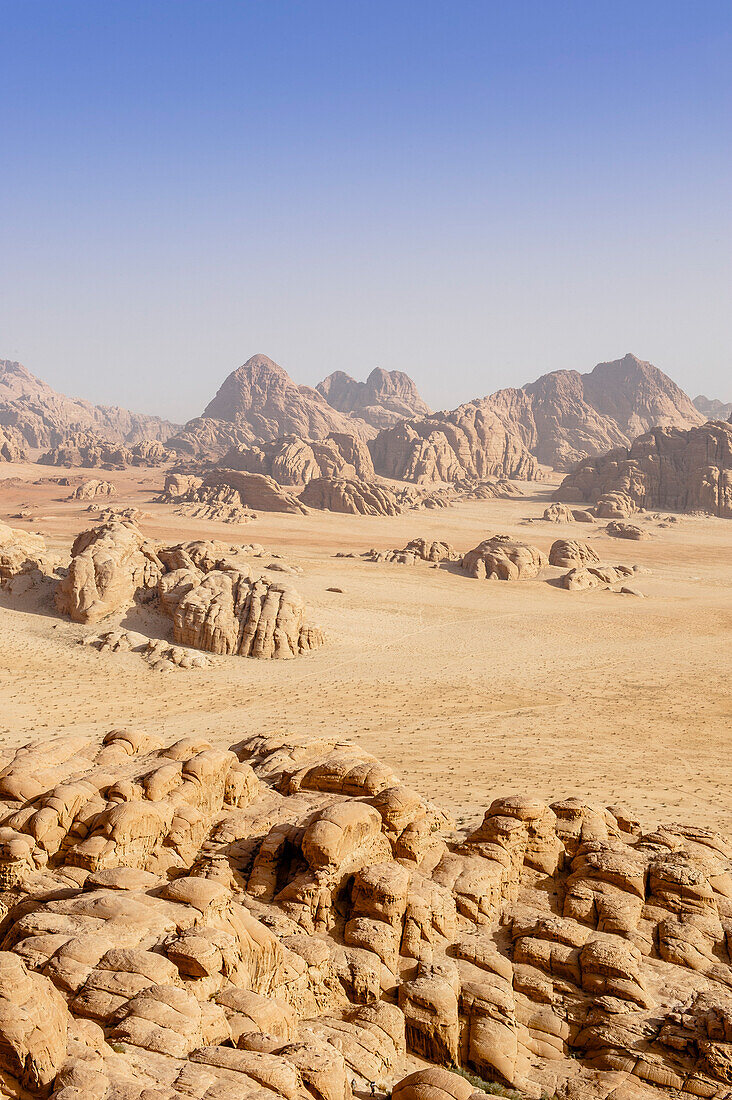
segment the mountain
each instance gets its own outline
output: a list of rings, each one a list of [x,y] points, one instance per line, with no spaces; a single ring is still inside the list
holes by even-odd
[[[540,462],[558,469],[567,469],[587,457],[621,446],[628,447],[633,439],[657,426],[687,429],[703,422],[704,418],[688,397],[667,375],[651,364],[627,353],[622,359],[601,363],[585,375],[572,370],[552,372],[521,388],[499,390],[485,400],[507,427],[518,435]]]
[[[256,354],[227,377],[201,416],[187,423],[182,431],[167,442],[170,447],[180,452],[195,454],[221,455],[231,447],[269,441],[293,435],[312,440],[323,439],[333,432],[344,433],[367,439],[375,435],[375,429],[363,420],[345,414],[332,407],[318,391],[310,387],[297,385],[283,368],[263,354]]]
[[[719,516],[732,517],[732,424],[710,420],[690,429],[656,428],[636,439],[629,448],[619,448],[607,454],[586,460],[566,476],[555,497],[563,501],[596,501],[610,493],[629,498],[635,508],[666,509],[685,511],[699,509]]]
[[[56,447],[66,437],[78,431],[92,431],[109,442],[134,444],[144,439],[164,440],[179,426],[155,416],[134,413],[119,407],[95,406],[84,400],[67,397],[33,375],[20,363],[8,360],[0,360],[0,425],[15,428],[31,448]]]
[[[388,428],[405,419],[430,415],[431,410],[422,399],[413,380],[405,373],[398,371],[386,371],[376,367],[369,375],[366,382],[359,382],[344,372],[338,371],[331,374],[318,384],[317,390],[333,408],[360,418],[378,429]]]
[[[702,415],[708,420],[728,420],[732,414],[732,402],[725,403],[716,399],[710,399],[703,395],[700,395],[693,399],[693,404]]]

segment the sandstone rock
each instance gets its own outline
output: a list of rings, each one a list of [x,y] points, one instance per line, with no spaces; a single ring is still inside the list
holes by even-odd
[[[159,466],[171,461],[175,457],[159,440],[143,439],[133,445],[127,445],[104,438],[94,431],[87,430],[75,432],[63,438],[39,459],[42,464],[49,465],[71,467],[100,467],[110,469],[124,469],[128,467],[151,466]]]
[[[609,518],[625,518],[639,509],[669,509],[679,511],[702,510],[719,516],[732,517],[732,424],[719,421],[710,422],[685,430],[658,427],[637,439],[628,449],[622,448],[583,463],[565,477],[556,495],[563,500],[603,500],[612,495],[630,502],[630,510],[609,512],[604,504],[596,514]]]
[[[0,461],[17,463],[28,461],[28,456],[25,440],[21,433],[13,427],[0,425]]]
[[[572,569],[560,579],[560,584],[565,588],[571,591],[585,590],[595,588],[608,588],[633,575],[633,569],[628,566],[611,566],[597,563],[597,565],[579,566]]]
[[[78,622],[94,623],[128,606],[139,593],[154,595],[163,568],[153,546],[131,522],[113,521],[79,535],[72,546],[72,559],[68,574],[57,585],[55,600],[57,609]]]
[[[323,439],[332,432],[355,435],[368,440],[375,431],[365,422],[338,412],[315,390],[305,386],[297,386],[283,369],[265,355],[257,354],[228,376],[200,417],[188,422],[180,433],[167,441],[167,446],[180,453],[219,457],[232,448],[294,435],[304,439]]]
[[[272,511],[298,513],[305,513],[305,508],[297,497],[283,489],[280,485],[267,475],[220,469],[215,469],[205,477],[202,486],[194,492],[200,494],[209,489],[227,489],[237,493],[242,506],[257,511]]]
[[[509,536],[497,535],[483,541],[461,559],[461,567],[468,575],[477,578],[508,580],[532,578],[537,576],[543,566],[548,565],[548,559],[538,548],[513,540]]]
[[[0,951],[0,1068],[18,1079],[23,1085],[34,1093],[46,1090],[53,1081],[66,1054],[67,1044],[67,1032],[70,1016],[64,999],[48,979],[29,970],[18,955],[10,952]]]
[[[560,503],[553,503],[546,508],[542,517],[545,521],[557,523],[569,523],[574,522],[574,516],[572,510]]]
[[[45,540],[40,535],[9,527],[0,521],[0,583],[16,576],[44,568],[48,563]]]
[[[286,583],[256,578],[246,572],[233,570],[211,570],[202,581],[183,594],[173,611],[174,637],[179,644],[215,653],[268,658],[283,658],[296,656],[323,645],[323,633],[317,628],[306,625],[304,618],[304,606],[298,593]]]
[[[648,533],[636,525],[628,524],[618,521],[612,521],[605,529],[606,533],[611,537],[627,539],[637,541],[648,538]]]
[[[562,568],[580,568],[590,563],[594,564],[600,562],[599,555],[587,543],[577,540],[562,540],[554,541],[550,549],[548,564]]]
[[[316,478],[344,478],[363,481],[373,481],[374,471],[369,450],[364,441],[355,435],[332,432],[325,439],[311,440],[290,436],[270,442],[235,447],[222,458],[221,465],[233,469],[269,475],[282,485],[303,485]]]
[[[461,555],[448,543],[443,541],[424,538],[416,538],[409,541],[403,549],[395,549],[388,551],[382,551],[372,550],[363,555],[367,560],[374,562],[394,562],[402,564],[414,564],[419,561],[425,561],[433,563],[460,561]]]
[[[70,432],[90,430],[117,443],[135,444],[142,440],[165,440],[177,426],[157,417],[133,413],[117,407],[94,406],[85,401],[69,398],[55,391],[51,387],[34,376],[22,364],[8,360],[0,360],[0,425],[14,427],[24,438],[31,448],[55,446]]]
[[[368,484],[362,481],[337,478],[315,478],[308,483],[300,495],[300,502],[309,507],[343,513],[370,515],[399,515],[402,510],[393,491],[375,484]]]
[[[381,433],[369,444],[377,474],[400,480],[426,484],[437,481],[454,482],[468,479],[505,478],[535,479],[539,474],[539,466],[519,438],[507,429],[484,402],[474,402],[449,413],[441,413],[415,420],[403,422]]]
[[[638,509],[634,501],[627,493],[620,491],[611,491],[599,497],[593,510],[596,517],[601,518],[610,518],[617,517],[626,518],[636,513]]]
[[[111,482],[103,480],[92,479],[83,482],[73,490],[68,499],[71,500],[91,500],[101,497],[108,497],[116,494],[116,488]]]
[[[416,416],[429,415],[431,411],[421,398],[414,382],[408,375],[398,371],[386,371],[376,367],[369,375],[366,382],[358,382],[342,371],[337,371],[326,377],[316,388],[331,406],[340,411],[360,418],[378,429],[390,427],[399,422]]]

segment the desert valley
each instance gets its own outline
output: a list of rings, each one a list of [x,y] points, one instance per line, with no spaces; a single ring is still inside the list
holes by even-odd
[[[364,383],[338,371],[310,389],[262,354],[229,374],[200,416],[183,425],[63,396],[14,361],[0,361],[0,913],[0,1095],[83,1100],[251,1097],[326,1100],[390,1093],[404,1100],[468,1099],[475,1090],[540,1098],[729,1097],[732,1086],[732,926],[729,632],[732,621],[732,423],[721,401],[689,397],[659,369],[629,354],[583,374],[561,370],[447,411],[432,412],[407,374],[374,370]]]

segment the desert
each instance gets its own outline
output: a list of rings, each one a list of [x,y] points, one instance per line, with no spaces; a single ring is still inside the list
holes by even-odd
[[[3,53],[0,314],[0,1100],[732,1100],[732,470],[730,149],[732,6],[716,3],[335,2],[0,0]]]

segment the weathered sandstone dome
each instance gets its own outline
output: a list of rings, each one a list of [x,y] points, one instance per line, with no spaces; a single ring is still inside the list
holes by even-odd
[[[337,371],[326,377],[316,388],[333,408],[363,419],[377,429],[390,427],[402,420],[425,415],[430,415],[431,411],[422,399],[413,380],[406,373],[375,368],[369,375],[366,382],[358,382],[345,372]]]
[[[448,818],[371,755],[339,737],[257,736],[218,749],[196,733],[178,740],[131,728],[116,728],[103,735],[81,732],[26,744],[0,770],[0,1070],[6,1095],[76,1100],[349,1100],[374,1088],[402,1100],[470,1100],[475,1086],[532,1098],[666,1100],[679,1096],[727,1097],[732,1046],[732,971],[730,967],[730,849],[723,836],[678,822],[645,829],[623,806],[603,807],[569,796],[550,804],[521,794],[494,799],[477,829],[455,836]]]
[[[543,566],[549,564],[546,555],[536,547],[517,541],[506,535],[495,535],[484,541],[464,555],[460,567],[472,577],[483,579],[498,579],[503,580],[526,579],[536,577]]]

